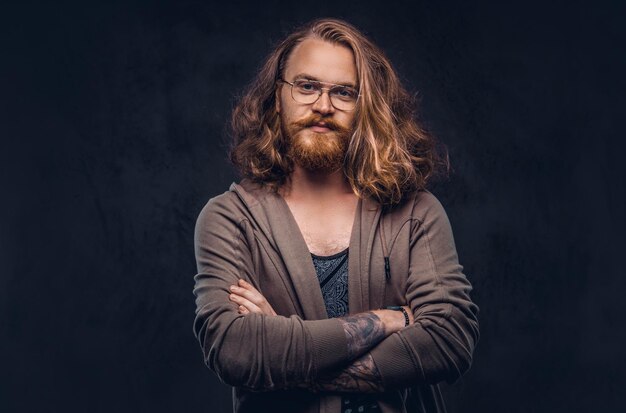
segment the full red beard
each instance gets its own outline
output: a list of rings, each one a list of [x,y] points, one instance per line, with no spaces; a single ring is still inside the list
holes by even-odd
[[[329,173],[334,172],[343,167],[344,160],[351,134],[351,130],[340,125],[329,119],[324,119],[318,115],[312,115],[307,118],[287,124],[281,116],[281,128],[287,144],[286,156],[296,164],[307,170],[323,173]],[[324,133],[316,132],[308,128],[319,122],[324,122],[330,130]]]

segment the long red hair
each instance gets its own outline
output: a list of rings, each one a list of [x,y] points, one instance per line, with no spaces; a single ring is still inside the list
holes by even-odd
[[[357,103],[355,125],[344,161],[343,170],[355,193],[362,197],[372,197],[382,205],[391,206],[401,203],[406,195],[425,187],[430,178],[441,172],[449,172],[449,163],[447,152],[419,123],[416,115],[416,101],[403,87],[390,62],[381,50],[350,24],[336,19],[320,19],[308,23],[285,38],[268,57],[256,77],[233,110],[231,124],[233,143],[230,153],[230,159],[243,176],[275,190],[285,183],[286,179],[293,170],[293,164],[285,155],[285,139],[282,135],[279,115],[275,108],[277,80],[282,77],[288,57],[295,46],[307,38],[317,38],[347,47],[354,51],[360,96]]]

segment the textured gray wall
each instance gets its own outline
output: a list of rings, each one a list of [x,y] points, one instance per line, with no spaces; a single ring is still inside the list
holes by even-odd
[[[471,370],[459,384],[445,388],[451,412],[617,411],[625,380],[622,292],[624,285],[624,169],[623,165],[624,55],[623,7],[589,2],[521,2],[513,6],[497,2],[322,2],[293,4],[270,2],[221,4],[196,1],[118,2],[96,5],[61,3],[22,3],[1,12],[1,182],[5,195],[1,205],[0,252],[0,411],[7,412],[228,412],[231,394],[203,364],[200,349],[193,336],[193,227],[199,210],[209,198],[225,191],[236,176],[226,159],[224,127],[235,97],[250,80],[272,45],[296,25],[320,16],[344,17],[365,31],[386,51],[409,89],[420,94],[424,122],[449,148],[455,174],[432,189],[449,213],[461,262],[475,288],[473,297],[480,306],[481,338]]]

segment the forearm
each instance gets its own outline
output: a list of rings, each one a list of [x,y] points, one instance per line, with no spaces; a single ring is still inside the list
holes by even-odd
[[[350,358],[355,359],[371,349],[386,337],[391,330],[390,326],[386,326],[378,313],[373,312],[360,313],[355,315],[338,318],[342,325],[346,336],[348,352]]]
[[[473,344],[462,341],[453,332],[452,324],[456,325],[464,331],[472,331],[472,322],[466,322],[457,309],[450,309],[451,320],[441,326],[423,321],[409,327],[394,335],[383,340],[364,355],[340,370],[321,376],[309,385],[308,389],[312,391],[356,392],[365,393],[382,392],[391,388],[405,387],[417,381],[422,381],[431,383],[458,378],[469,366]],[[415,359],[419,362],[421,375],[415,371]],[[467,340],[478,340],[473,338],[468,334]],[[414,343],[411,347],[406,347],[407,342]]]
[[[216,373],[224,383],[257,391],[272,390],[286,388],[295,383],[304,383],[316,380],[320,373],[336,370],[351,360],[347,352],[345,334],[340,322],[336,319],[305,321],[298,317],[266,316],[253,314],[243,317],[232,318],[229,313],[220,316],[218,321],[213,315],[207,320],[198,319],[197,332],[207,366]]]
[[[383,339],[405,327],[404,315],[400,312],[385,309],[372,311],[336,318],[343,333],[343,350],[346,362],[351,363],[346,367],[340,370],[336,368],[318,370],[318,374],[304,381],[291,380],[292,386],[311,390],[342,391],[361,391],[365,392],[380,391],[380,378],[372,357],[367,352],[380,343]],[[230,300],[238,304],[238,311],[243,314],[262,314],[268,316],[275,316],[276,312],[259,291],[247,282],[240,280],[238,284],[230,286]]]
[[[384,309],[365,312],[337,318],[343,328],[346,340],[348,359],[354,360],[372,348],[389,335],[403,328],[405,323],[404,317],[396,311]],[[277,315],[271,305],[259,291],[244,280],[239,280],[238,285],[231,285],[229,299],[237,304],[239,313],[244,314],[256,313],[273,316]]]
[[[377,310],[346,317],[339,318],[346,333],[348,348],[348,353],[355,358],[349,365],[339,370],[322,375],[318,379],[306,386],[302,386],[314,391],[359,392],[363,393],[382,392],[383,388],[381,375],[369,351],[391,334],[405,327],[403,314],[395,311],[391,312],[387,310]]]
[[[371,355],[367,352],[365,355],[353,361],[350,365],[339,371],[325,376],[310,384],[307,388],[313,391],[357,392],[364,393],[382,392],[384,390],[380,373]]]

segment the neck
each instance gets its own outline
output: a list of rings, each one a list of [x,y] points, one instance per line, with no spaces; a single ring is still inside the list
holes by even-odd
[[[312,198],[317,199],[341,197],[354,193],[342,169],[331,173],[323,173],[306,170],[301,167],[296,165],[292,173],[287,180],[286,184],[280,189],[281,195],[286,198],[304,200]]]

